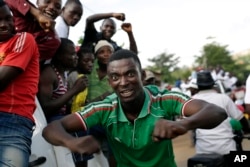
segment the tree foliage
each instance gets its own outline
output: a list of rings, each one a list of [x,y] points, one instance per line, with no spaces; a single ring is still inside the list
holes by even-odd
[[[171,74],[177,67],[178,62],[179,64],[179,57],[176,57],[175,54],[169,54],[165,52],[162,53],[150,59],[147,60],[152,63],[154,65],[147,67],[153,71],[156,71],[161,73],[161,80],[165,82],[171,82],[176,78],[173,78]]]
[[[244,81],[245,81],[248,76],[250,72],[250,54],[246,54],[244,55],[238,56],[235,58],[234,59],[235,63],[235,67],[234,72],[237,76],[239,78]]]
[[[78,40],[77,44],[80,45],[83,43],[83,37],[81,36]]]
[[[215,42],[211,43],[210,43],[203,46],[202,53],[200,56],[196,56],[196,63],[197,63],[204,67],[204,68],[215,67],[218,65],[223,65],[223,68],[227,70],[232,69],[232,67],[234,64],[234,62],[231,56],[229,51],[227,49],[228,46],[226,45],[221,45]]]
[[[245,67],[249,66],[249,65],[245,63],[250,61],[246,58],[241,57],[242,61],[238,59],[234,60],[230,52],[227,48],[229,46],[225,45],[222,45],[216,42],[212,42],[203,46],[202,51],[200,56],[194,56],[196,57],[195,62],[199,65],[206,69],[210,69],[215,67],[219,65],[225,70],[223,71],[228,71],[235,74],[239,79],[244,79],[247,72],[247,68]]]

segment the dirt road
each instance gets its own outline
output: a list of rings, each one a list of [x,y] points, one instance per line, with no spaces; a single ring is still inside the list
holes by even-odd
[[[187,133],[186,135],[180,136],[173,140],[173,145],[175,154],[175,158],[178,167],[187,167],[187,159],[195,154],[195,150],[191,143],[191,138],[190,133]],[[246,150],[250,151],[250,140],[248,140],[244,139],[242,145],[243,149]]]

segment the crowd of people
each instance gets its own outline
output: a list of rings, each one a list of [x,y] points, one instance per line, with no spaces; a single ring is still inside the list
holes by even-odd
[[[43,136],[50,144],[67,147],[71,152],[76,167],[86,167],[88,160],[93,159],[93,154],[102,151],[107,159],[110,167],[122,167],[133,166],[142,167],[167,166],[176,167],[171,139],[184,134],[190,130],[196,130],[197,152],[210,152],[207,148],[219,150],[221,154],[227,154],[231,150],[235,150],[235,146],[231,139],[233,135],[230,130],[229,123],[231,118],[239,120],[245,132],[249,132],[249,126],[242,112],[238,110],[234,102],[239,96],[242,101],[242,96],[239,92],[229,96],[214,93],[210,96],[218,96],[215,101],[203,98],[202,92],[213,88],[214,84],[213,73],[197,73],[197,91],[189,95],[181,92],[162,89],[155,85],[155,76],[151,71],[143,69],[138,54],[138,50],[132,29],[132,24],[124,22],[126,18],[124,13],[98,13],[87,17],[83,41],[78,50],[75,45],[69,38],[69,29],[80,21],[84,10],[80,0],[69,0],[62,6],[62,0],[37,0],[36,6],[27,0],[0,0],[0,135],[0,166],[9,166],[28,167],[31,150],[32,135],[35,125],[33,114],[36,108],[35,99],[37,97],[41,105],[48,124],[43,131]],[[127,34],[130,44],[128,49],[121,48],[112,38],[117,28],[115,19],[122,22],[121,27]],[[210,140],[211,133],[216,131],[230,139],[224,144],[224,139],[215,147],[210,147],[205,139]],[[95,28],[95,22],[102,20],[100,32]],[[180,116],[184,118],[174,122],[175,116]],[[250,106],[250,102],[246,100],[246,112]],[[209,80],[203,76],[208,76]],[[178,81],[178,86],[182,85]],[[223,147],[223,150],[217,147]]]

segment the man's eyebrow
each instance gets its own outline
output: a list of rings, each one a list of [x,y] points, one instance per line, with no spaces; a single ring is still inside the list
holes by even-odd
[[[118,73],[116,72],[108,72],[108,75],[118,75]]]
[[[130,69],[125,72],[126,73],[134,72],[135,74],[136,70],[137,69]]]

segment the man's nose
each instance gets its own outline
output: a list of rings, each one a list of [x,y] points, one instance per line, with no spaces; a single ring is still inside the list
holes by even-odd
[[[81,18],[81,16],[77,14],[76,13],[73,17],[73,18],[75,21],[79,21]]]
[[[120,81],[120,85],[126,85],[127,84],[127,80],[126,77],[121,77]]]
[[[7,23],[5,21],[1,20],[0,21],[0,27],[2,28],[6,28],[7,27]]]

